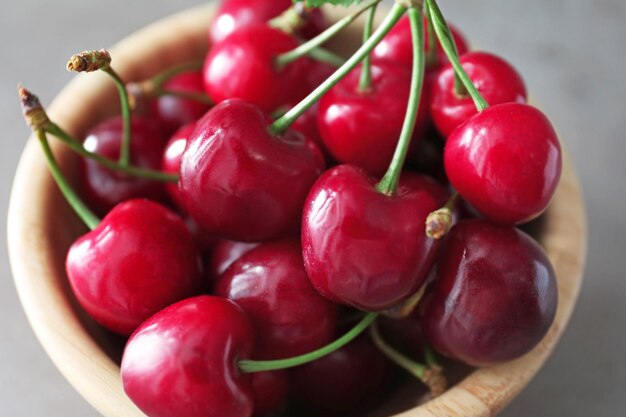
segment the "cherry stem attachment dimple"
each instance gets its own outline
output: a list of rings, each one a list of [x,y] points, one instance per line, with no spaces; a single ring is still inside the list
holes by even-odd
[[[62,172],[49,145],[45,130],[39,129],[34,132],[40,143],[44,152],[50,171],[54,179],[65,198],[69,204],[89,229],[94,230],[101,221],[84,203],[78,196],[69,184]]]
[[[371,67],[371,54],[368,54],[363,61],[361,69],[361,73],[359,83],[359,90],[362,92],[366,92],[370,90],[372,82]],[[369,9],[366,21],[364,25],[363,32],[363,43],[365,43],[371,36],[373,29],[377,8],[377,4]]]
[[[270,126],[270,132],[275,135],[281,135],[294,123],[296,119],[312,106],[325,94],[353,69],[367,56],[392,28],[404,14],[407,8],[396,3],[390,11],[381,24],[367,41],[334,73],[299,103],[278,119]]]
[[[360,322],[356,325],[348,332],[338,339],[328,345],[309,353],[302,355],[286,359],[265,361],[246,360],[239,360],[238,365],[241,372],[248,373],[271,371],[290,368],[302,365],[319,359],[341,348],[349,343],[357,337],[373,323],[379,314],[374,312],[370,312],[365,315]]]
[[[440,9],[437,4],[436,0],[426,0],[426,10],[433,24],[435,32],[444,51],[454,69],[456,77],[460,80],[465,90],[472,98],[478,111],[481,111],[489,107],[489,105],[480,93],[461,64],[454,39],[450,29]],[[465,91],[459,91],[458,85],[455,87],[457,94],[464,95]]]
[[[357,19],[360,15],[372,7],[378,4],[381,0],[369,0],[355,12],[341,19],[321,33],[315,37],[304,43],[292,50],[279,55],[278,56],[275,61],[277,66],[281,68],[298,59],[308,54],[313,50],[331,39]]]
[[[413,50],[413,63],[411,81],[411,89],[404,122],[398,143],[388,170],[376,187],[379,192],[388,195],[392,195],[396,192],[399,182],[402,170],[410,144],[418,115],[425,70],[424,27],[421,11],[417,8],[411,7],[408,12],[411,26],[411,31]]]

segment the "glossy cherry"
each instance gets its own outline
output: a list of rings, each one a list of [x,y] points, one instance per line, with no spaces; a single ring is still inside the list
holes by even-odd
[[[483,215],[497,222],[509,224],[517,224],[529,221],[541,214],[549,204],[559,182],[562,165],[561,148],[556,134],[550,122],[544,114],[532,106],[516,103],[506,103],[487,108],[453,131],[447,140],[444,155],[445,169],[452,185],[459,193]]]
[[[214,44],[222,41],[236,30],[252,25],[260,23],[264,23],[273,18],[278,16],[283,12],[293,6],[293,0],[223,0],[218,10],[210,27],[209,34],[210,39]],[[325,26],[325,19],[320,9],[307,10],[306,17],[307,23],[304,27],[300,28],[299,33],[306,38],[310,38],[321,32]]]
[[[258,241],[253,243],[231,241],[222,239],[215,244],[205,271],[207,278],[210,283],[215,283],[218,277],[224,273],[229,266],[243,255],[259,245]]]
[[[283,370],[268,372],[261,372],[252,374],[252,383],[254,399],[254,410],[253,417],[266,417],[281,411],[286,405],[290,380],[288,372]]]
[[[402,66],[391,63],[372,64],[372,85],[368,91],[360,91],[359,84],[361,66],[351,72],[326,94],[320,99],[318,115],[318,127],[325,146],[338,162],[359,166],[372,175],[382,175],[388,167],[396,148],[405,117],[410,89],[411,75],[407,69]],[[421,103],[414,133],[413,146],[427,123],[428,103]]]
[[[103,326],[119,334],[129,335],[147,318],[174,302],[196,294],[200,288],[200,260],[194,239],[181,219],[175,214],[156,203],[146,200],[131,200],[119,204],[107,215],[95,229],[78,239],[69,249],[66,261],[68,278],[77,300],[92,317]]]
[[[173,134],[167,143],[163,153],[161,169],[165,172],[178,175],[180,168],[180,163],[188,138],[194,130],[197,123],[193,122],[182,127]],[[169,183],[164,186],[170,197],[178,206],[182,206],[179,192],[178,185],[174,183]]]
[[[433,263],[439,242],[426,237],[424,224],[428,214],[442,206],[447,198],[447,191],[426,177],[408,173],[402,176],[396,195],[390,196],[382,194],[375,188],[376,180],[357,167],[342,164],[329,170],[321,176],[312,188],[305,204],[302,229],[302,243],[305,266],[312,283],[321,294],[333,301],[369,311],[379,311],[390,307],[411,295],[420,288]]]
[[[431,292],[422,307],[424,332],[432,346],[443,354],[475,366],[484,366],[514,359],[530,351],[544,337],[553,321],[557,305],[557,287],[554,271],[544,251],[532,238],[511,226],[498,225],[485,220],[468,220],[460,223],[451,230],[442,249],[438,264],[437,277]]]
[[[135,177],[122,173],[109,170],[92,159],[81,158],[78,168],[78,173],[83,197],[89,206],[100,215],[104,215],[117,204],[123,201],[134,198],[146,198],[158,202],[167,202],[167,195],[162,182]],[[134,166],[158,171],[161,166],[161,159],[165,141],[154,123],[135,115],[131,120],[132,138],[130,151],[131,155],[130,163]],[[99,124],[89,131],[84,141],[84,148],[113,160],[119,159],[122,136],[123,121],[121,117],[114,117]]]
[[[396,349],[412,358],[416,359],[420,362],[423,362],[423,357],[425,342],[425,337],[422,329],[420,313],[417,307],[411,314],[406,317],[400,318],[392,318],[381,316],[378,320],[378,324],[381,336],[386,342]]]
[[[253,330],[245,314],[234,302],[217,297],[200,296],[179,302],[156,314],[139,327],[129,340],[124,352],[121,367],[121,376],[126,394],[148,417],[251,417],[253,410],[253,394],[250,376],[239,372],[237,368],[237,360],[250,357],[253,347]]]
[[[162,128],[169,133],[174,132],[183,126],[196,121],[202,117],[209,110],[209,105],[196,100],[170,95],[166,95],[156,98],[152,103],[152,114],[157,117]],[[204,93],[203,75],[201,71],[192,71],[179,74],[173,77],[163,84],[163,88],[168,91],[191,93]]]
[[[256,105],[262,110],[269,113],[290,102],[299,93],[300,79],[307,71],[310,61],[306,58],[300,58],[288,64],[283,68],[279,68],[275,62],[276,57],[280,54],[291,50],[298,46],[297,39],[277,29],[272,28],[264,24],[257,24],[239,30],[212,48],[206,58],[203,71],[205,91],[214,102],[219,103],[225,100],[236,98],[245,100]]]
[[[363,415],[367,410],[381,401],[384,397],[393,370],[392,365],[387,359],[372,343],[367,335],[363,335],[341,349],[321,359],[291,370],[291,385],[290,396],[297,407],[305,414],[328,417],[335,416]]]
[[[527,92],[523,79],[513,66],[503,59],[495,55],[484,52],[469,52],[460,57],[461,64],[480,93],[489,104],[493,105],[510,102],[525,103],[527,98]],[[478,112],[471,97],[467,94],[460,96],[455,90],[455,75],[453,67],[448,63],[437,75],[431,91],[430,109],[432,118],[439,131],[444,137],[448,137],[453,130]]]
[[[309,189],[324,168],[321,153],[313,143],[296,132],[289,131],[281,137],[273,137],[268,130],[270,121],[265,114],[253,105],[239,100],[229,100],[214,107],[201,119],[189,140],[181,162],[179,186],[185,209],[206,232],[231,240],[254,242],[268,239],[296,230],[300,221],[302,207]]]
[[[335,305],[324,298],[312,287],[304,268],[300,243],[296,239],[262,244],[246,253],[236,261],[219,277],[215,287],[215,294],[233,300],[245,310],[256,329],[257,342],[253,358],[263,360],[287,358],[304,354],[319,348],[331,342],[333,338],[337,321],[337,309]]]

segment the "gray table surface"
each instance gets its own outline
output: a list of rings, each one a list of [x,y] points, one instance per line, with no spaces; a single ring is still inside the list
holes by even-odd
[[[506,57],[522,72],[533,95],[556,125],[581,177],[588,206],[590,226],[589,256],[585,282],[575,314],[556,352],[536,379],[501,415],[508,417],[540,416],[624,416],[626,388],[626,332],[625,273],[626,223],[624,207],[626,192],[626,72],[626,3],[622,0],[558,0],[530,2],[526,0],[440,0],[444,11],[477,45]],[[5,218],[13,174],[28,131],[21,118],[15,91],[16,82],[23,81],[48,103],[72,76],[62,68],[66,58],[78,51],[109,46],[135,30],[178,9],[201,4],[199,0],[180,0],[176,2],[156,2],[149,0],[91,2],[72,0],[3,0],[0,4],[0,125],[6,129],[2,142],[0,188],[0,218]],[[98,415],[64,380],[46,356],[29,327],[18,301],[8,264],[5,238],[0,241],[0,415],[13,417],[50,416],[94,416]],[[2,220],[2,236],[6,225]]]

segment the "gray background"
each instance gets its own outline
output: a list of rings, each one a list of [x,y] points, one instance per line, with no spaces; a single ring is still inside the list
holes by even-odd
[[[529,416],[624,416],[626,385],[625,337],[626,305],[624,298],[626,287],[625,271],[626,219],[623,206],[626,195],[626,165],[623,160],[626,150],[626,3],[622,0],[561,0],[539,1],[517,0],[440,0],[445,14],[461,28],[475,44],[506,57],[522,72],[532,93],[558,128],[582,179],[588,205],[591,235],[586,279],[574,317],[553,357],[539,375],[502,415],[508,417]],[[28,132],[20,116],[15,87],[22,80],[48,104],[71,77],[64,69],[64,62],[73,52],[109,46],[135,30],[176,10],[199,4],[200,0],[185,0],[158,3],[152,0],[112,1],[105,2],[68,0],[3,0],[0,4],[0,39],[2,63],[0,67],[0,125],[4,130],[0,163],[0,218],[5,219],[13,173]],[[30,416],[94,416],[98,415],[63,379],[45,355],[25,320],[12,282],[4,237],[0,242],[0,415],[13,417]],[[6,225],[2,220],[2,236]]]

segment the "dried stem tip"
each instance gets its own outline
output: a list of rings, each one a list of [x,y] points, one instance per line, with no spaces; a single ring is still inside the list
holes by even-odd
[[[425,371],[423,382],[429,387],[431,399],[435,398],[444,393],[447,387],[447,381],[440,366],[432,366]]]
[[[108,68],[111,62],[111,57],[108,51],[102,49],[97,51],[95,50],[86,51],[72,56],[66,65],[69,72],[91,72]]]
[[[19,94],[23,115],[28,125],[34,130],[40,130],[45,128],[50,122],[50,121],[42,106],[38,97],[20,85],[18,85],[18,96]]]
[[[449,231],[452,226],[453,222],[453,217],[450,208],[444,207],[433,212],[429,214],[426,220],[426,235],[431,238],[436,239],[440,239],[446,235]]]

